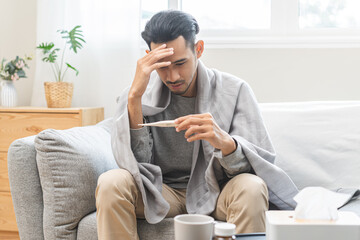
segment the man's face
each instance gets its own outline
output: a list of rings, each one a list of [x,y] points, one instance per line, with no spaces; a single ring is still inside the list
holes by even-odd
[[[156,70],[160,77],[163,83],[175,94],[180,95],[186,97],[192,97],[196,96],[196,83],[198,58],[200,55],[196,56],[192,49],[186,45],[186,41],[182,35],[177,38],[169,42],[166,42],[166,48],[174,48],[174,54],[168,57],[162,59],[158,62],[166,61],[170,61],[171,65],[167,67],[161,68]],[[155,43],[151,42],[151,49],[158,47],[164,43]]]

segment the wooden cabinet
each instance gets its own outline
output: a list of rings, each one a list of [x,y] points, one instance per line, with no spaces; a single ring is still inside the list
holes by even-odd
[[[8,177],[7,158],[7,152],[10,145],[16,139],[28,136],[35,135],[43,130],[50,128],[57,129],[67,129],[73,127],[92,125],[96,124],[104,119],[104,108],[45,108],[23,107],[18,107],[16,108],[0,108],[0,239],[19,239],[14,210],[13,208]]]

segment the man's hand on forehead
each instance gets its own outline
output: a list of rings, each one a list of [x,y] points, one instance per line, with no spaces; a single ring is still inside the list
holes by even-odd
[[[129,96],[133,97],[131,98],[141,99],[141,97],[144,93],[148,84],[151,72],[155,70],[160,68],[169,66],[172,63],[169,61],[159,61],[174,54],[173,48],[166,48],[166,44],[163,44],[155,48],[147,54],[137,61],[137,66],[135,75],[134,80],[130,89]]]
[[[153,49],[154,50],[145,50],[148,55],[150,54],[154,54],[154,55],[158,54],[162,54],[163,52],[167,53],[171,53],[172,54],[159,59],[157,62],[160,63],[165,62],[169,62],[164,60],[164,58],[165,58],[172,55],[174,51],[174,50],[175,49],[166,47],[166,44],[163,44],[159,46],[158,47]],[[170,62],[169,63],[169,65],[174,63]],[[162,50],[164,51],[159,51]]]

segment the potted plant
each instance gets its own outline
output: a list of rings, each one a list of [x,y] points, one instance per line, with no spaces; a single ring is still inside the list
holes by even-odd
[[[5,64],[6,59],[2,59],[0,65],[0,69],[1,89],[1,106],[6,107],[15,107],[17,104],[17,95],[16,90],[13,83],[21,78],[27,78],[24,69],[25,67],[28,68],[26,61],[32,58],[26,56],[23,58],[16,56],[16,58],[10,61]]]
[[[47,104],[49,108],[62,108],[71,107],[71,103],[73,92],[73,83],[65,82],[64,79],[66,74],[69,69],[74,71],[76,73],[76,77],[79,73],[78,70],[67,62],[64,61],[65,51],[69,45],[69,50],[74,52],[75,54],[83,47],[81,43],[85,43],[82,33],[81,26],[79,25],[69,31],[63,30],[58,30],[65,41],[65,45],[61,53],[61,59],[58,58],[58,54],[61,50],[55,46],[54,42],[46,43],[41,43],[36,48],[42,50],[43,56],[42,61],[50,63],[51,68],[56,82],[45,82],[44,85]]]

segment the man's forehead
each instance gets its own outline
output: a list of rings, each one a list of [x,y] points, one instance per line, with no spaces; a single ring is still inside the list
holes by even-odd
[[[162,45],[162,44],[166,44],[166,48],[173,48],[179,50],[184,50],[188,48],[185,38],[182,36],[180,36],[175,39],[167,42],[161,42],[157,43],[151,42],[150,44],[151,50],[156,48]]]

